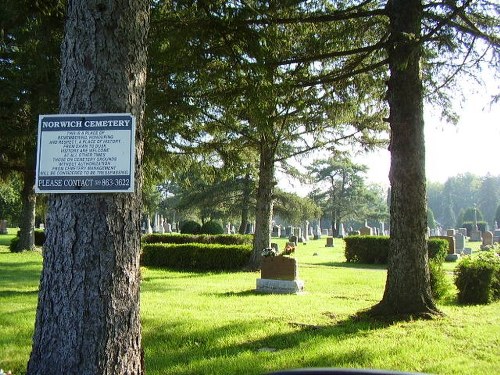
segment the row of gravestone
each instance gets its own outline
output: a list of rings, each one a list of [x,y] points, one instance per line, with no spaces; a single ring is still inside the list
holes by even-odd
[[[446,259],[449,261],[457,260],[460,255],[468,255],[472,254],[472,249],[465,246],[467,238],[466,234],[467,234],[466,228],[460,228],[459,230],[451,229],[447,230],[447,236],[431,236],[431,238],[442,238],[448,241],[449,245],[448,250],[448,255]],[[483,246],[490,246],[497,242],[500,242],[500,229],[497,229],[493,232],[489,231],[485,231],[480,233],[480,240]]]

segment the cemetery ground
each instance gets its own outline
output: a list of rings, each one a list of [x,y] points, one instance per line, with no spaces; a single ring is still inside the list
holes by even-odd
[[[305,293],[298,295],[272,295],[255,293],[255,283],[260,274],[255,272],[201,273],[142,268],[141,307],[146,374],[261,374],[278,369],[312,367],[369,368],[440,374],[494,374],[500,367],[500,302],[478,306],[461,306],[456,304],[455,292],[437,304],[447,316],[435,319],[387,323],[355,319],[354,314],[379,302],[383,294],[386,275],[384,267],[345,263],[342,240],[336,239],[334,248],[327,248],[325,238],[299,245],[295,255],[299,264],[299,278],[305,281]],[[24,373],[30,352],[42,258],[40,252],[10,253],[7,245],[15,232],[12,228],[9,235],[0,235],[0,368],[16,375]],[[446,263],[450,281],[455,263]],[[285,240],[274,240],[283,248]]]

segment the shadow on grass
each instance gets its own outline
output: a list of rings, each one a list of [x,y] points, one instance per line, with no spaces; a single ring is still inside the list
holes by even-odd
[[[12,298],[20,296],[25,296],[38,295],[38,291],[39,290],[36,289],[32,290],[6,290],[0,291],[0,298]]]
[[[11,242],[12,239],[16,237],[16,235],[8,234],[0,234],[0,245],[7,246],[9,246]]]
[[[235,296],[237,297],[258,296],[273,296],[273,294],[269,293],[260,292],[255,289],[249,289],[251,290],[247,290],[236,292],[230,291],[222,293],[212,293],[211,295],[218,297],[231,297]]]
[[[239,373],[252,374],[261,374],[269,371],[270,355],[282,352],[290,361],[287,366],[312,367],[316,366],[341,367],[348,363],[358,366],[369,365],[372,360],[370,352],[361,349],[351,350],[328,351],[327,358],[315,357],[306,359],[288,352],[327,344],[334,345],[358,335],[370,336],[372,331],[390,327],[390,323],[355,317],[337,321],[332,317],[332,324],[318,326],[291,322],[285,323],[289,328],[282,329],[282,323],[274,324],[270,329],[284,330],[284,332],[274,332],[263,336],[262,329],[265,322],[256,319],[237,322],[216,327],[205,326],[201,329],[195,330],[191,322],[179,320],[162,325],[153,320],[143,319],[143,342],[146,349],[146,367],[156,373],[174,373],[178,374],[199,373],[206,373],[207,368],[217,367],[220,374],[234,373],[234,364],[238,363]]]
[[[41,267],[41,263],[28,261],[26,262],[11,263],[3,262],[0,263],[1,276],[0,287],[17,286],[21,285],[26,286],[33,285],[38,286],[40,278]]]
[[[388,265],[382,264],[363,264],[359,263],[341,262],[323,262],[321,263],[304,263],[299,266],[301,267],[308,268],[331,267],[346,268],[353,269],[376,270],[386,270]]]

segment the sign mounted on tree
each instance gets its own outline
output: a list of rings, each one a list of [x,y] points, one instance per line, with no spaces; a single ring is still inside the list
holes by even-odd
[[[79,114],[39,115],[35,192],[40,193],[99,193],[134,192],[135,148],[135,118],[130,114]]]

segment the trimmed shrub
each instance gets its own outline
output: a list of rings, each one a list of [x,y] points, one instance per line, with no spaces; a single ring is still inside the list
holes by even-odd
[[[441,263],[437,261],[430,259],[429,264],[430,282],[431,292],[434,299],[438,300],[443,298],[449,293],[451,288],[451,284],[446,275],[446,273]]]
[[[455,270],[455,284],[458,289],[457,299],[460,304],[487,304],[495,300],[500,299],[500,258],[494,251],[485,251],[478,254],[479,255],[468,256],[461,259]]]
[[[347,262],[353,262],[367,264],[386,264],[387,262],[389,250],[389,237],[385,236],[350,236],[343,239],[346,241],[345,254]],[[445,239],[432,238],[428,240],[428,253],[429,259],[433,259],[440,264],[444,262],[448,252],[448,243]]]
[[[355,235],[344,238],[346,244],[345,249],[345,255],[347,262],[351,262],[367,264],[386,264],[387,262],[389,247],[389,237],[385,236],[361,236]]]
[[[218,222],[214,221],[208,221],[202,225],[200,232],[202,234],[213,234],[211,235],[223,234],[224,232],[223,228]]]
[[[164,267],[181,270],[210,271],[225,271],[241,269],[247,264],[250,258],[252,250],[251,246],[247,245],[228,245],[208,244],[190,243],[188,244],[147,244],[143,246],[141,257],[141,265],[145,266],[160,267]]]
[[[427,242],[428,246],[428,254],[429,260],[433,260],[439,264],[445,263],[444,262],[448,253],[449,244],[447,240],[438,238],[429,238]]]
[[[178,234],[147,234],[142,237],[142,242],[150,244],[157,243],[183,244],[190,243],[220,244],[225,245],[247,245],[252,243],[253,239],[253,235],[200,235]]]
[[[180,232],[183,234],[199,234],[201,229],[201,225],[198,222],[190,220],[185,222],[180,226]]]

